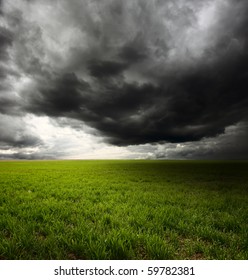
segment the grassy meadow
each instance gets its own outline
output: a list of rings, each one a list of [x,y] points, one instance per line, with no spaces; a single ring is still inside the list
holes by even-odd
[[[248,259],[248,162],[236,161],[197,161],[107,160],[93,161],[0,161],[0,259],[195,259]]]

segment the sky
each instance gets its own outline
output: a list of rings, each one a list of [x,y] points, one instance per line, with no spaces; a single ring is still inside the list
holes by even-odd
[[[0,159],[193,159],[248,159],[248,0],[65,0],[0,0]]]

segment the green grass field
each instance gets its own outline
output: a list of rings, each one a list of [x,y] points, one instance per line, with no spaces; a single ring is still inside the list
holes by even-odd
[[[103,160],[94,161],[0,161],[0,259],[248,259],[248,162],[180,161],[150,161]]]

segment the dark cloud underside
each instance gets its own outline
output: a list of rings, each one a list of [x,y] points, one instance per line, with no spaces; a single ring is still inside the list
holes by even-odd
[[[0,150],[8,150],[12,148],[16,148],[35,147],[43,143],[42,142],[37,136],[32,135],[32,133],[27,130],[25,126],[26,126],[24,122],[17,118],[14,118],[3,115],[0,115],[0,132],[1,130],[0,139]]]
[[[32,1],[19,1],[15,9],[5,8],[6,25],[0,28],[0,63],[12,63],[29,82],[19,90],[17,99],[0,94],[0,113],[14,115],[14,111],[54,117],[65,117],[82,121],[100,132],[108,142],[117,145],[129,145],[156,142],[170,142],[174,143],[196,141],[208,137],[213,137],[223,133],[228,126],[247,121],[248,103],[247,89],[248,85],[248,2],[244,0],[223,2],[218,0],[200,1],[189,0],[185,1],[109,1],[68,1],[52,2]],[[4,92],[9,85],[10,69],[0,66],[0,78]],[[38,19],[26,17],[36,8],[40,8],[42,17]],[[54,17],[50,17],[54,8]]]

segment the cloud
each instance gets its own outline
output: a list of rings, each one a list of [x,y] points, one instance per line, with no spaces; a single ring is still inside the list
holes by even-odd
[[[7,60],[8,56],[7,50],[10,45],[11,45],[12,41],[12,35],[10,31],[9,33],[9,30],[3,27],[0,27],[0,60],[3,61]]]
[[[93,77],[99,78],[104,77],[114,76],[119,74],[123,72],[126,67],[127,66],[123,63],[112,61],[92,61],[89,63],[89,67],[90,73]]]
[[[119,146],[140,145],[152,143],[173,143],[205,143],[206,139],[215,139],[226,133],[226,128],[247,122],[248,53],[247,42],[248,5],[246,0],[170,1],[149,1],[133,0],[124,2],[120,0],[86,1],[75,0],[71,1],[31,1],[17,0],[14,5],[11,1],[0,2],[2,23],[0,30],[0,77],[1,81],[0,112],[5,115],[12,116],[31,114],[53,118],[65,118],[72,129],[76,121],[90,127],[108,143]],[[233,137],[231,141],[239,141]],[[222,139],[227,148],[227,143]]]
[[[180,143],[172,143],[156,144],[152,145],[148,144],[137,147],[133,146],[130,146],[129,149],[134,152],[134,151],[138,152],[141,158],[158,159],[202,159],[233,160],[246,160],[248,152],[247,142],[248,132],[248,123],[238,123],[240,124],[229,126],[227,127],[224,132],[216,137],[205,138],[199,141]]]
[[[105,143],[92,128],[85,126],[82,122],[61,117],[56,119],[42,116],[38,117],[32,114],[28,114],[20,120],[15,119],[8,117],[3,118],[5,122],[11,121],[7,132],[1,138],[6,141],[4,142],[0,140],[0,159],[79,159],[83,158],[92,159],[103,158],[107,159],[120,158],[136,158],[136,153],[133,152],[124,147],[114,147]],[[34,142],[30,143],[27,142],[23,143],[25,139]],[[21,138],[22,143],[19,142]]]
[[[19,118],[15,117],[12,117],[0,114],[0,132],[1,130],[0,139],[0,150],[4,150],[15,149],[30,147],[35,147],[42,144],[42,142],[39,138],[39,137],[35,135],[30,131],[29,130],[24,121]]]

